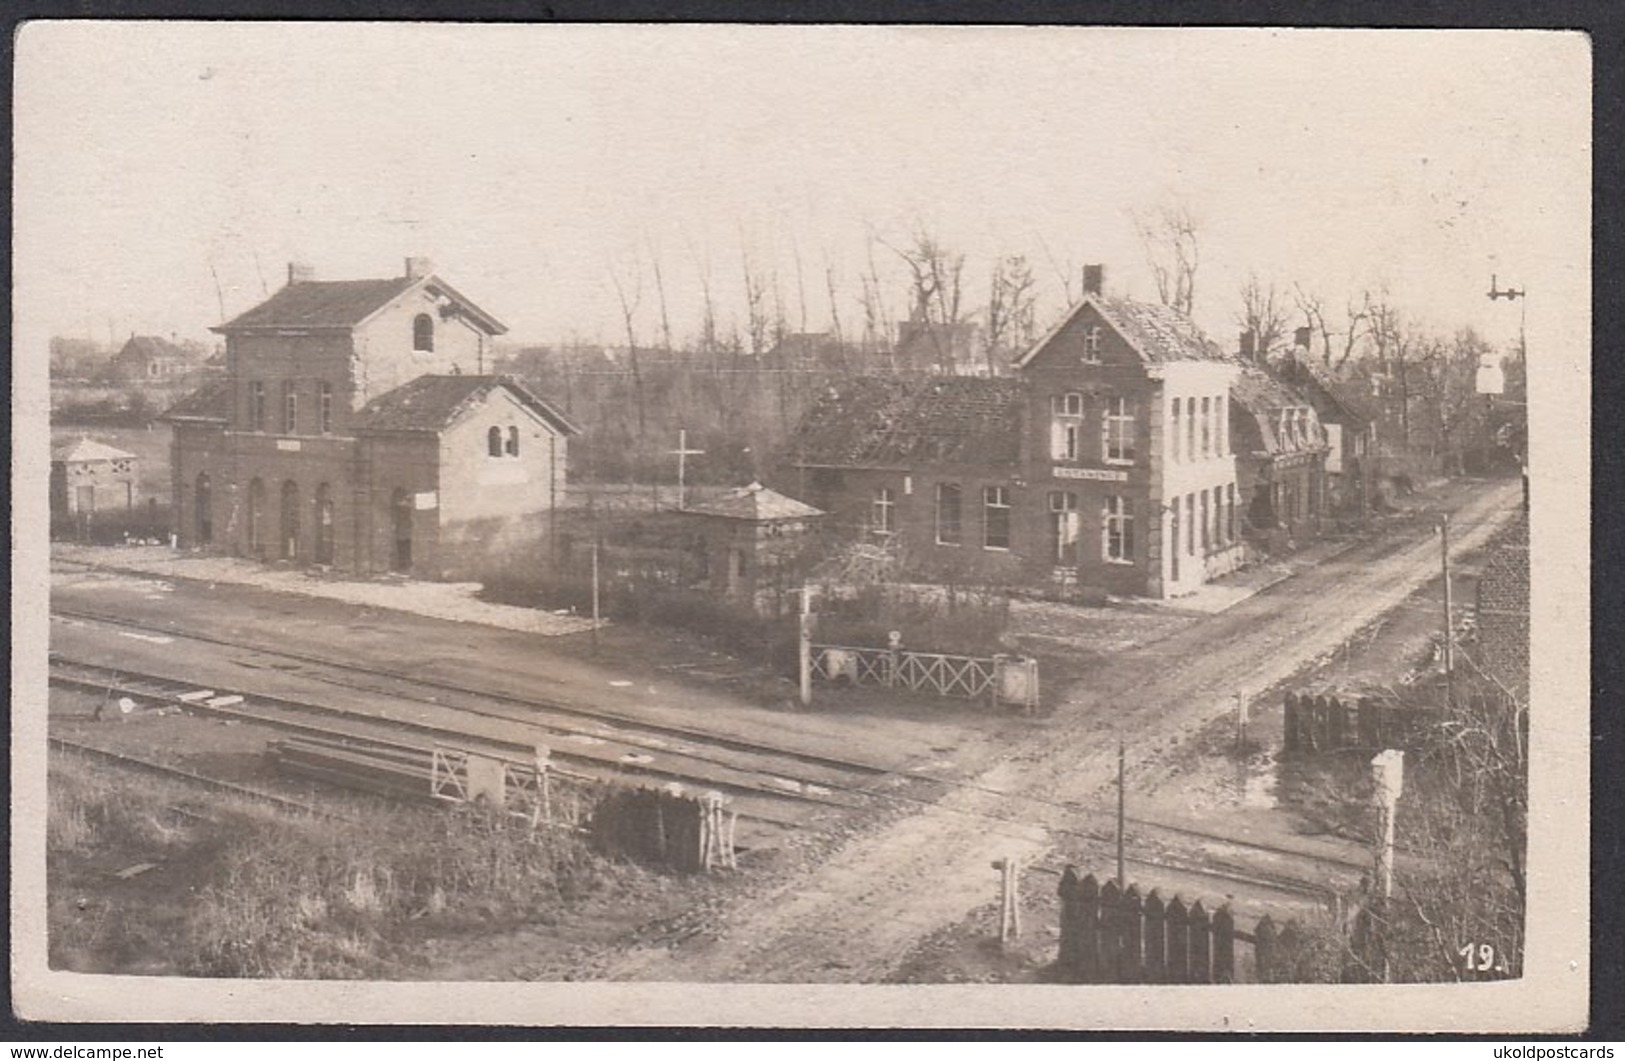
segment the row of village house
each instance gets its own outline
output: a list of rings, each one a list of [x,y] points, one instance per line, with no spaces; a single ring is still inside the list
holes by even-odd
[[[707,566],[718,589],[752,595],[757,545],[821,520],[836,532],[891,545],[912,564],[979,580],[1068,583],[1130,594],[1174,596],[1236,567],[1257,535],[1311,533],[1338,498],[1358,491],[1372,426],[1299,360],[1292,380],[1221,350],[1167,308],[1105,296],[1096,267],[1082,302],[1020,358],[1011,377],[897,377],[838,380],[809,413],[769,490],[745,491],[710,508],[723,554]],[[226,339],[226,375],[170,408],[176,532],[181,546],[371,572],[394,570],[429,578],[463,575],[495,557],[523,558],[540,548],[564,499],[568,441],[580,429],[517,380],[488,374],[491,340],[506,328],[437,275],[424,259],[409,259],[402,277],[321,282],[299,266],[267,301],[214,329]]]

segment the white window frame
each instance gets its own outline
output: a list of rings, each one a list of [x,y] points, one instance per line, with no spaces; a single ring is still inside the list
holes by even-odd
[[[1083,360],[1090,363],[1097,363],[1101,360],[1100,356],[1101,350],[1101,326],[1092,324],[1085,333],[1084,340],[1084,349]]]
[[[896,533],[896,501],[894,491],[889,487],[878,487],[871,498],[870,527],[872,533],[880,537],[889,537]]]
[[[1009,551],[1012,538],[1012,507],[1009,487],[1002,485],[989,485],[982,489],[982,546],[984,550],[999,551]],[[992,543],[993,512],[1002,512],[1003,534],[1003,544]]]
[[[934,526],[935,542],[939,545],[958,547],[963,543],[963,488],[957,483],[938,482],[935,487]],[[953,538],[944,537],[944,491],[951,491],[954,497]]]
[[[1059,566],[1076,566],[1078,558],[1077,544],[1081,539],[1081,525],[1077,493],[1070,491],[1050,491],[1048,495],[1048,508],[1051,518],[1052,562]]]
[[[1122,495],[1107,495],[1104,499],[1102,510],[1102,558],[1108,564],[1132,565],[1134,561],[1134,518],[1131,501]]]
[[[1136,461],[1135,450],[1137,439],[1136,417],[1130,400],[1125,396],[1118,396],[1107,399],[1102,419],[1102,457],[1105,463],[1117,465],[1133,465]],[[1121,455],[1113,456],[1114,449]]]
[[[1082,458],[1082,426],[1084,413],[1083,396],[1078,391],[1051,396],[1052,413],[1050,454],[1052,460],[1074,462]]]

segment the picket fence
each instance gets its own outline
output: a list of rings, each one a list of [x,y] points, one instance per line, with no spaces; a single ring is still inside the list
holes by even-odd
[[[881,648],[828,645],[810,645],[811,676],[825,680],[929,692],[940,696],[1019,704],[1032,711],[1039,702],[1038,661],[1001,655],[985,658],[908,650],[897,646]]]
[[[1336,697],[1288,694],[1285,699],[1284,745],[1287,752],[1317,752],[1350,749],[1376,750],[1414,746],[1437,717],[1435,711],[1367,698],[1346,701]]]

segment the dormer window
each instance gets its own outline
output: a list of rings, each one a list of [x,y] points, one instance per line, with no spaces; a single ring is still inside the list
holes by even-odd
[[[413,350],[419,352],[434,352],[434,324],[432,316],[422,312],[413,319]]]

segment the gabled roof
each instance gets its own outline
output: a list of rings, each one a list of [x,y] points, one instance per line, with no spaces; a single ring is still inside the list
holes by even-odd
[[[122,358],[137,356],[147,358],[162,358],[184,360],[192,360],[185,349],[165,339],[155,336],[132,335],[115,357]]]
[[[123,460],[136,459],[135,454],[113,447],[86,437],[82,437],[77,440],[60,443],[53,447],[52,460],[72,463],[77,462]]]
[[[754,482],[747,486],[730,491],[721,498],[683,510],[690,514],[762,522],[820,517],[825,512],[779,493],[758,482]]]
[[[857,377],[830,386],[800,423],[793,459],[800,466],[867,467],[904,467],[932,463],[988,464],[1014,462],[1020,458],[1024,385],[1017,379],[943,376],[926,378],[884,377]]]
[[[1298,352],[1289,352],[1284,365],[1286,374],[1315,406],[1324,419],[1351,420],[1367,425],[1377,422],[1378,416],[1367,400],[1360,396],[1358,385],[1338,380],[1323,368]]]
[[[224,422],[229,419],[231,390],[230,381],[222,379],[208,383],[173,403],[158,419],[166,421],[215,421]]]
[[[354,327],[419,282],[405,277],[381,280],[305,281],[288,284],[265,301],[242,314],[212,329],[221,333],[278,328],[347,328]]]
[[[423,375],[376,398],[360,409],[355,421],[356,432],[440,432],[477,407],[491,394],[500,389],[508,390],[520,403],[561,434],[571,436],[580,434],[580,430],[559,412],[511,376]]]
[[[456,314],[465,316],[493,335],[506,333],[507,328],[435,275],[419,278],[399,277],[383,279],[328,281],[302,281],[289,284],[256,307],[210,330],[223,334],[283,329],[349,329],[358,326],[412,289],[418,287],[445,298]]]
[[[1092,307],[1101,318],[1119,334],[1145,363],[1152,364],[1180,361],[1223,361],[1228,360],[1219,347],[1210,340],[1187,318],[1173,309],[1162,305],[1090,294],[1070,310],[1015,363],[1019,366],[1027,365],[1058,337],[1068,330],[1085,309]]]
[[[1236,358],[1239,369],[1229,388],[1231,401],[1240,414],[1251,418],[1257,428],[1265,453],[1269,455],[1318,451],[1328,448],[1315,408],[1304,396],[1263,366]],[[1312,436],[1301,441],[1281,438],[1278,412],[1283,409],[1308,409],[1314,414],[1307,420]]]

